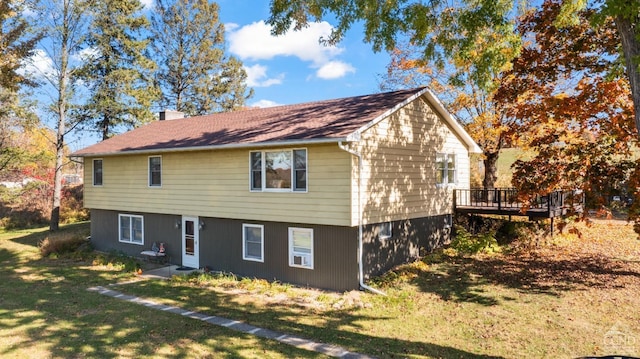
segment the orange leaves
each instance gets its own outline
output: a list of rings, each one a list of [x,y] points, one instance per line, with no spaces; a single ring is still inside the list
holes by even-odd
[[[505,112],[515,118],[513,132],[526,146],[535,150],[538,155],[527,161],[518,161],[515,166],[514,184],[530,197],[548,190],[581,188],[587,191],[588,197],[594,203],[611,195],[612,191],[621,189],[633,164],[627,159],[632,146],[637,146],[637,137],[634,130],[629,86],[625,78],[616,75],[614,71],[619,53],[614,32],[593,29],[588,20],[589,12],[579,13],[580,22],[574,26],[559,29],[553,25],[561,6],[560,0],[546,0],[540,10],[526,15],[521,19],[520,29],[522,36],[530,41],[525,44],[511,71],[503,77],[503,81],[494,98]]]

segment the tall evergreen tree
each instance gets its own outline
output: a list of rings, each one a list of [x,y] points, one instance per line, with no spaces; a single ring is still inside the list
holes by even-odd
[[[156,60],[160,67],[157,76],[162,92],[162,106],[173,108],[191,115],[205,114],[215,112],[230,111],[244,106],[245,100],[253,95],[253,91],[246,88],[246,74],[239,59],[225,55],[223,24],[219,23],[218,4],[205,0],[156,0],[155,12],[152,16],[154,39],[153,44]]]
[[[151,121],[154,117],[149,107],[157,97],[157,91],[152,79],[152,72],[156,67],[147,54],[149,40],[142,37],[149,24],[148,18],[140,14],[143,7],[139,0],[104,0],[95,2],[92,8],[92,18],[86,44],[93,54],[82,69],[81,77],[88,85],[90,97],[83,108],[81,117],[95,125],[102,135],[103,140],[109,138],[117,126],[135,127],[143,123]]]

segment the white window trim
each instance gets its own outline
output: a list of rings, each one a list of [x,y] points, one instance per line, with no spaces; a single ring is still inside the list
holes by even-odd
[[[379,224],[379,233],[378,235],[379,239],[388,239],[392,237],[393,235],[393,226],[391,221],[387,221],[389,222],[383,222]],[[389,232],[389,234],[383,234],[383,229],[386,227],[384,226],[388,226]]]
[[[102,187],[104,184],[104,162],[102,158],[94,158],[92,161],[92,185],[95,187]],[[102,165],[102,180],[101,184],[96,184],[95,179],[95,162],[97,161],[101,161]]]
[[[264,225],[250,224],[242,224],[242,254],[243,260],[259,262],[264,263]],[[246,228],[259,228],[261,233],[261,252],[260,259],[246,256]]]
[[[314,268],[314,247],[313,228],[305,228],[289,227],[288,234],[289,232],[288,239],[288,248],[289,266],[292,267],[313,270]],[[308,255],[310,258],[310,266],[298,265],[294,264],[294,256],[297,253],[293,251],[293,231],[300,231],[309,232],[311,237],[311,245],[310,252]],[[301,255],[307,256],[307,253],[298,253]]]
[[[452,228],[453,215],[451,214],[446,214],[445,216],[444,223],[444,227],[445,229],[449,229]]]
[[[455,186],[458,184],[458,157],[457,153],[453,152],[437,152],[436,155],[436,187],[443,188]],[[438,161],[438,157],[443,156],[445,157],[445,164],[447,164],[447,169],[445,170],[447,175],[447,183],[437,183],[437,172],[441,170],[437,167]],[[454,177],[453,181],[449,181],[448,174],[448,156],[453,155],[455,164],[454,169]]]
[[[294,148],[290,149],[276,149],[253,151],[249,151],[249,188],[250,192],[264,192],[287,193],[308,193],[309,185],[309,162],[308,158],[309,152],[307,148]],[[271,152],[284,152],[289,151],[291,155],[291,188],[287,189],[271,188],[266,188],[266,172],[265,168],[266,164],[266,153]],[[295,159],[294,152],[299,150],[304,150],[306,155],[305,161],[306,181],[306,188],[303,190],[295,189],[295,182],[296,176],[294,162],[295,164]],[[261,153],[261,189],[254,189],[252,186],[253,174],[251,153]]]
[[[163,183],[163,163],[162,156],[160,155],[154,155],[152,156],[148,156],[147,163],[148,171],[147,169],[148,179],[148,187],[151,188],[161,188]],[[151,167],[151,158],[160,158],[160,184],[158,185],[152,185],[151,180],[152,182]]]
[[[143,246],[145,241],[144,230],[144,217],[140,215],[126,214],[118,214],[118,236],[119,242],[124,243]],[[134,218],[140,218],[142,225],[141,231],[142,243],[133,242],[132,240],[128,241],[122,239],[122,235],[121,231],[122,221],[123,217],[128,217],[130,222],[130,230],[133,231],[133,227],[131,219]],[[130,238],[133,239],[133,232],[130,233]]]

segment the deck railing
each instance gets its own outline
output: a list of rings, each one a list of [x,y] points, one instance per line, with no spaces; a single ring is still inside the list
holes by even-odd
[[[584,199],[582,191],[556,191],[552,192],[547,195],[537,195],[527,206],[518,200],[518,191],[514,188],[496,188],[492,189],[478,188],[470,189],[456,189],[454,192],[454,201],[456,208],[463,208],[471,213],[473,208],[480,212],[484,212],[491,211],[501,213],[509,213],[514,214],[523,210],[530,214],[534,212],[545,215],[547,217],[553,217],[565,214],[570,209],[581,212]]]

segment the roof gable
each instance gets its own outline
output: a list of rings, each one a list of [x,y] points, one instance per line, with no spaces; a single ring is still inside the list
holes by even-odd
[[[299,104],[222,113],[165,121],[157,121],[109,139],[75,152],[71,156],[90,156],[132,153],[199,150],[217,148],[240,147],[253,147],[273,145],[328,142],[351,140],[366,128],[428,91],[425,87],[414,89]],[[454,121],[460,130],[468,137],[467,133]]]

